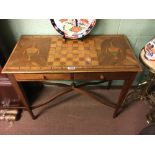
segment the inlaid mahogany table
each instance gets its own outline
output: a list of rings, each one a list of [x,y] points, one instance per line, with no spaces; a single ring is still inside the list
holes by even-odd
[[[60,36],[53,36],[31,35],[26,36],[22,36],[16,45],[5,66],[4,67],[2,72],[8,74],[13,81],[17,92],[21,100],[23,106],[19,107],[24,109],[28,111],[34,120],[35,117],[32,110],[41,106],[45,105],[60,96],[70,92],[74,90],[78,92],[89,96],[115,109],[113,115],[114,119],[119,113],[121,107],[122,108],[125,97],[137,73],[142,70],[134,54],[133,50],[130,45],[126,36],[122,35],[114,35],[92,36],[88,36],[82,40],[65,40]],[[30,106],[20,86],[20,81],[50,81],[52,80],[71,80],[72,84],[70,85],[60,84],[64,86],[64,90],[52,97],[51,99],[44,103],[40,103],[39,105]],[[97,84],[101,82],[107,81],[111,81],[114,80],[125,80],[121,91],[116,103],[112,103],[104,101],[100,98],[91,92],[84,89],[84,86],[91,84]],[[83,84],[78,84],[75,82],[79,80],[83,80]],[[89,81],[95,81],[99,81],[92,83]]]

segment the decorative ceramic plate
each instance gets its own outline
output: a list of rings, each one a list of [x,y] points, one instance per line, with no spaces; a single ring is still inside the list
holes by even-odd
[[[150,41],[145,45],[144,51],[145,49],[145,57],[149,60],[155,60],[155,39],[154,39]]]
[[[51,19],[51,22],[54,28],[62,35],[66,38],[75,39],[81,38],[88,34],[93,28],[95,25],[96,24],[96,20],[94,19]]]

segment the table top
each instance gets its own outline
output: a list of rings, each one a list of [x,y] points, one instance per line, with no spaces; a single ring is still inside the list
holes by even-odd
[[[2,73],[52,73],[87,72],[137,72],[142,70],[134,54],[134,52],[130,45],[126,36],[122,35],[112,35],[92,36],[88,36],[82,40],[64,40],[61,36],[37,35],[23,35],[17,43],[6,64],[3,69]]]

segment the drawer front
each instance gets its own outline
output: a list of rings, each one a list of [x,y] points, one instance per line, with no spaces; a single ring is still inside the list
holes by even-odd
[[[74,79],[77,80],[105,80],[105,75],[102,73],[75,73],[74,75]]]
[[[71,80],[71,75],[69,74],[63,73],[65,74],[43,74],[43,80]]]
[[[75,73],[74,75],[74,79],[77,80],[122,80],[129,79],[130,77],[133,73],[120,72],[116,73],[113,73],[109,72],[111,73],[106,72],[102,73],[97,73],[93,72],[95,73]]]
[[[37,81],[52,80],[71,80],[71,75],[69,74],[28,74],[22,73],[24,74],[14,74],[15,77],[17,81]]]

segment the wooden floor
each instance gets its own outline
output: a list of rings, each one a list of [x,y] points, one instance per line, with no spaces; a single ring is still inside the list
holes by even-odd
[[[47,106],[41,108],[34,111],[35,113],[40,115],[36,120],[32,120],[27,112],[23,112],[20,120],[13,123],[9,122],[1,121],[0,124],[0,134],[22,134],[38,135],[42,134],[45,135],[49,134],[53,135],[57,134],[58,135],[66,134],[69,135],[73,134],[78,135],[99,135],[97,134],[104,135],[133,135],[137,134],[147,125],[145,115],[148,111],[148,106],[143,104],[140,102],[136,102],[131,105],[122,113],[115,119],[112,119],[113,109],[102,104],[86,96],[81,95],[77,93],[72,92],[72,93],[66,95],[58,99],[51,103]],[[97,87],[92,89],[92,86],[90,89],[96,93],[101,95],[105,95],[108,99],[112,101],[116,101],[118,95],[120,90],[118,89],[102,90]],[[34,103],[44,100],[48,99],[49,95],[53,94],[62,89],[55,86],[44,86],[37,99]]]

